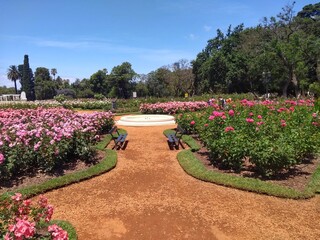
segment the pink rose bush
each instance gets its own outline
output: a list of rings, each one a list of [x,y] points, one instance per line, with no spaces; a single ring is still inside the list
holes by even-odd
[[[178,115],[176,119],[179,125],[188,130],[192,121],[196,123],[193,127],[192,131],[198,134],[201,139],[207,147],[211,154],[213,164],[238,171],[243,167],[244,159],[248,159],[261,175],[271,175],[290,168],[298,164],[303,160],[316,155],[320,149],[320,119],[319,114],[315,109],[313,100],[301,100],[295,101],[289,100],[281,102],[275,101],[250,101],[245,99],[233,102],[227,109],[222,110],[219,106],[213,104],[205,110],[198,112],[191,112]]]
[[[49,223],[53,214],[53,206],[48,204],[47,199],[41,195],[36,206],[29,200],[24,200],[22,195],[20,193],[16,193],[12,196],[2,197],[0,200],[0,232],[3,239],[8,240],[38,239],[68,240],[68,233],[60,227],[55,224],[51,225]]]
[[[201,110],[206,108],[209,106],[207,102],[202,101],[192,102],[180,102],[176,101],[178,102],[155,103],[156,104],[146,103],[140,105],[140,110],[142,113],[153,114],[173,114],[185,112],[192,112]]]
[[[48,227],[48,231],[50,232],[53,240],[63,240],[68,239],[68,235],[66,231],[65,231],[60,227],[55,224],[53,225],[52,225]]]
[[[83,159],[90,157],[93,151],[91,146],[98,138],[97,136],[107,131],[113,124],[113,116],[111,112],[99,112],[91,114],[77,114],[72,111],[61,108],[43,109],[45,108],[38,108],[36,109],[16,110],[12,109],[0,110],[0,178],[9,178],[16,173],[21,173],[36,169],[40,169],[45,171],[49,171],[59,164],[63,164],[67,160],[78,158]]]

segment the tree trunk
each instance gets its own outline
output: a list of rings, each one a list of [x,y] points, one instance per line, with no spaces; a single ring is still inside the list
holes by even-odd
[[[292,82],[294,86],[295,92],[295,96],[297,97],[299,96],[299,92],[298,81],[297,77],[294,71],[292,71]]]
[[[317,61],[316,72],[317,76],[317,80],[320,81],[320,60]]]
[[[17,87],[16,80],[14,80],[15,91],[16,95],[18,92],[17,91]]]
[[[290,81],[288,80],[283,87],[282,92],[282,96],[285,98],[287,98],[287,90],[290,83]]]

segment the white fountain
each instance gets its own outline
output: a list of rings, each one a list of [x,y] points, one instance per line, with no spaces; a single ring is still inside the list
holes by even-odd
[[[123,116],[117,121],[116,122],[117,125],[128,126],[156,126],[167,125],[171,125],[175,124],[175,119],[173,116],[167,115],[155,115],[143,114],[141,115],[131,115]]]

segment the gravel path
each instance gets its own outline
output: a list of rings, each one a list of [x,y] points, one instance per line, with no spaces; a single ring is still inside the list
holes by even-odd
[[[199,181],[185,173],[176,159],[177,150],[170,151],[162,131],[173,126],[160,126],[158,127],[124,127],[128,132],[128,147],[124,150],[118,150],[118,164],[114,170],[95,178],[47,193],[50,203],[55,206],[54,218],[68,220],[75,226],[80,240],[95,239],[198,239],[299,239],[320,239],[320,196],[307,200],[288,200],[251,193]]]

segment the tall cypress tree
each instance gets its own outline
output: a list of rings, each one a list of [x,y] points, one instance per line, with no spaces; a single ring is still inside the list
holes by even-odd
[[[25,91],[27,99],[30,100],[35,100],[34,93],[34,83],[32,70],[30,69],[28,55],[24,55],[24,62],[23,66],[22,73],[21,87],[22,91]]]

